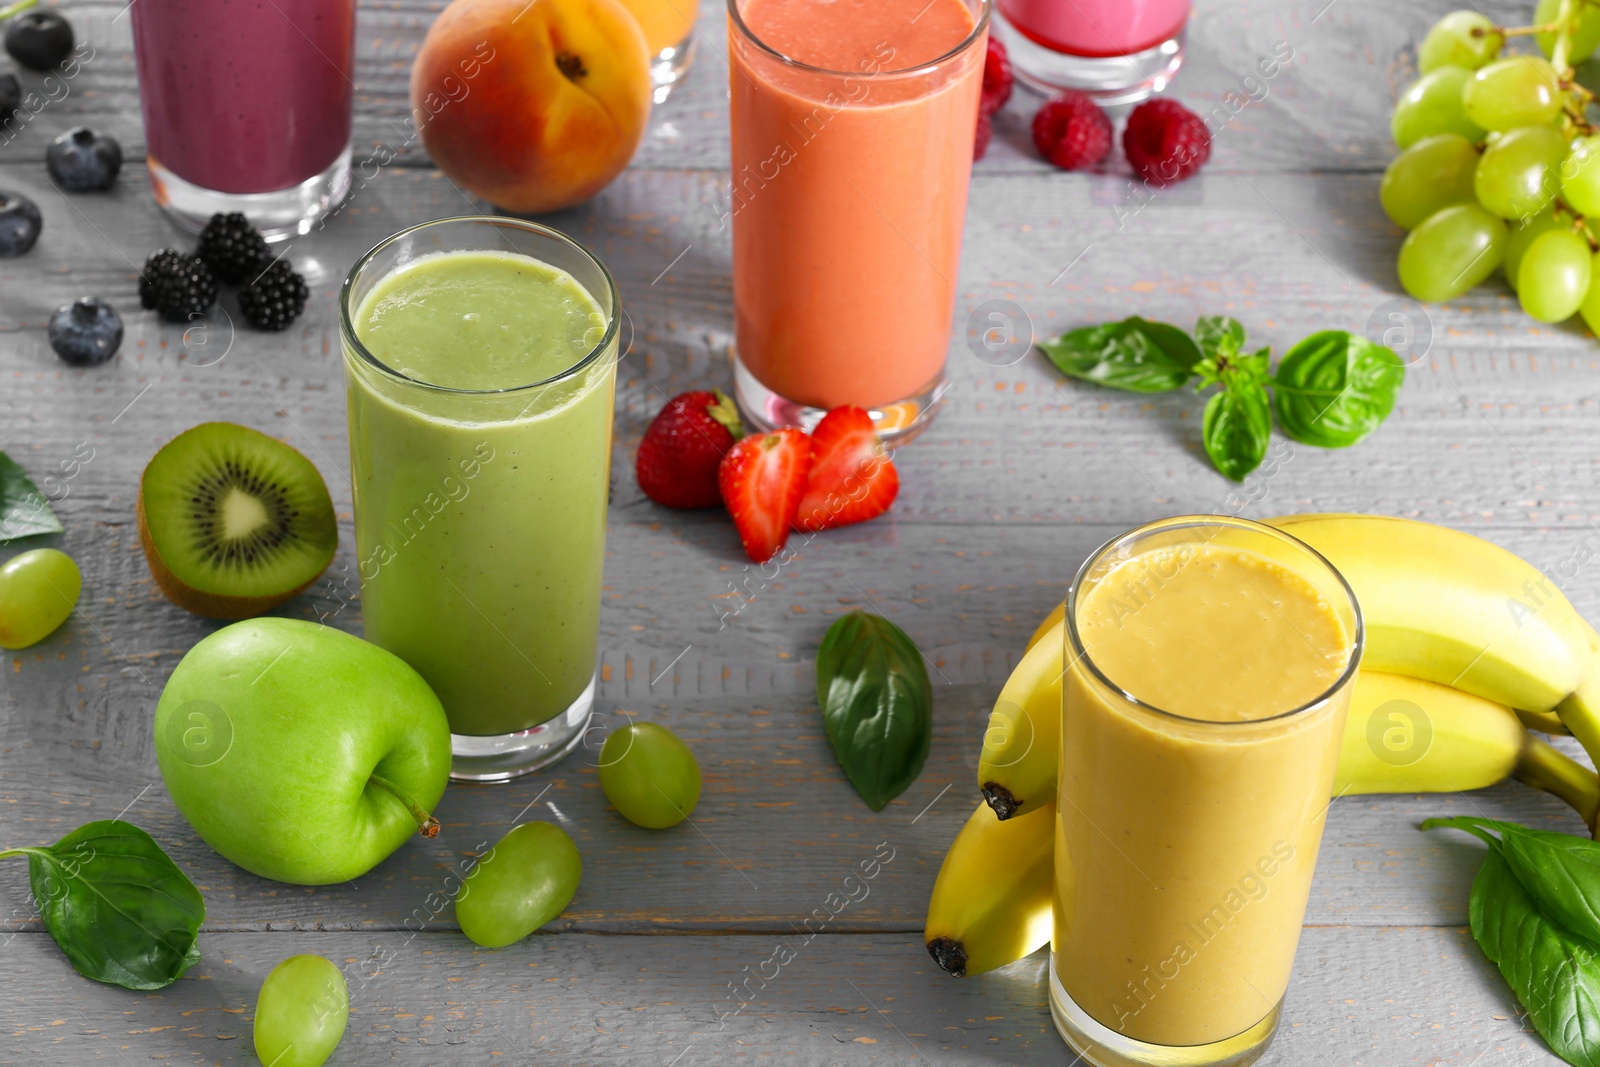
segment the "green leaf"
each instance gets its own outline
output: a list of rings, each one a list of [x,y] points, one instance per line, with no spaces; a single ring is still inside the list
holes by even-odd
[[[1194,332],[1194,339],[1204,357],[1210,359],[1230,356],[1243,349],[1246,333],[1242,324],[1229,316],[1202,316],[1197,320]]]
[[[1556,1054],[1575,1067],[1600,1067],[1600,955],[1591,943],[1566,930],[1541,911],[1498,848],[1492,845],[1472,888],[1469,911],[1472,933],[1487,957],[1497,965],[1535,1027]]]
[[[873,810],[880,810],[918,778],[929,750],[932,728],[932,688],[921,655],[909,636],[883,617],[857,611],[841,617],[828,630],[818,651],[817,686],[827,736],[852,785]]]
[[[1122,321],[1081,328],[1039,344],[1047,356],[1063,374],[1117,389],[1140,392],[1163,392],[1179,388],[1190,378],[1201,354],[1194,341],[1182,330],[1168,324],[1148,321],[1135,316]]]
[[[1427,819],[1421,828],[1453,827],[1480,837],[1490,848],[1472,888],[1469,911],[1472,932],[1488,958],[1496,964],[1540,1034],[1560,1057],[1577,1067],[1600,1067],[1600,914],[1594,905],[1600,901],[1600,843],[1569,835],[1532,830],[1516,824],[1469,816]]]
[[[27,537],[62,532],[63,528],[46,499],[18,464],[0,451],[0,544]]]
[[[1283,358],[1274,377],[1274,406],[1280,427],[1292,438],[1317,447],[1338,448],[1354,445],[1374,430],[1391,413],[1404,378],[1404,365],[1395,353],[1360,336],[1336,330],[1315,333],[1294,346]]]
[[[31,890],[45,926],[79,974],[94,980],[138,990],[160,989],[172,983],[200,958],[196,935],[205,915],[204,899],[189,879],[145,831],[124,821],[106,820],[88,823],[49,846],[5,850],[0,856],[28,855]]]
[[[1241,481],[1260,464],[1266,453],[1271,431],[1271,415],[1267,394],[1259,382],[1246,381],[1226,388],[1211,397],[1204,411],[1202,432],[1204,446],[1215,467],[1230,479]]]

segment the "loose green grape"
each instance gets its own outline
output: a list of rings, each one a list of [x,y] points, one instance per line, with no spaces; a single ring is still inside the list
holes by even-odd
[[[0,648],[19,649],[29,647],[53,633],[71,614],[81,590],[81,573],[71,557],[56,549],[34,549],[17,555],[0,567]]]
[[[1553,203],[1560,186],[1560,168],[1567,149],[1566,141],[1558,131],[1548,126],[1527,126],[1507,131],[1486,147],[1477,165],[1474,182],[1475,196],[1485,209],[1505,219],[1525,219],[1544,211]]]
[[[294,955],[280,962],[265,979],[258,995],[254,1025],[254,1047],[261,1064],[273,1067],[319,1067],[331,1056],[343,1037],[348,1017],[349,997],[344,975],[334,964],[320,955]]]
[[[1563,98],[1557,73],[1547,60],[1529,55],[1514,55],[1493,62],[1474,72],[1464,84],[1462,100],[1466,115],[1471,121],[1487,130],[1505,131],[1518,127],[1550,124],[1562,110]]]
[[[1518,269],[1518,294],[1523,310],[1532,317],[1546,323],[1562,322],[1579,310],[1590,288],[1592,254],[1587,241],[1569,229],[1552,229],[1534,239],[1524,253]]]
[[[1464,67],[1445,66],[1424,74],[1407,88],[1396,104],[1391,121],[1392,134],[1397,145],[1403,150],[1424,137],[1442,133],[1455,133],[1474,143],[1481,143],[1485,134],[1484,129],[1469,118],[1463,104],[1464,85],[1472,78],[1472,72]]]
[[[1600,335],[1600,252],[1591,260],[1590,287],[1579,309],[1581,316],[1592,332]]]
[[[1447,14],[1430,29],[1418,48],[1418,62],[1420,71],[1425,73],[1446,65],[1476,69],[1495,59],[1506,40],[1490,19],[1477,11],[1459,10]]]
[[[614,732],[607,738],[600,755],[599,774],[602,787],[609,801],[629,821],[646,828],[663,829],[678,824],[694,810],[700,794],[701,774],[693,753],[672,731],[656,723],[636,722]]]
[[[1591,56],[1600,44],[1600,8],[1586,2],[1581,2],[1575,6],[1581,11],[1579,24],[1572,38],[1568,60],[1569,64],[1577,64]],[[1562,0],[1539,0],[1533,19],[1535,26],[1548,24],[1556,20]],[[1549,57],[1553,55],[1556,33],[1550,32],[1535,35],[1536,43],[1545,56]]]
[[[1401,284],[1411,296],[1421,301],[1436,302],[1451,299],[1485,280],[1500,264],[1507,236],[1505,223],[1474,203],[1443,208],[1409,233],[1400,250],[1397,267]]]
[[[1600,214],[1600,135],[1591,135],[1576,140],[1560,166],[1562,198],[1576,211],[1586,216]]]
[[[499,948],[518,942],[558,916],[575,896],[581,877],[582,861],[575,843],[560,827],[543,821],[517,824],[500,839],[467,876],[456,902],[456,916],[463,933],[476,943],[487,948]]]
[[[1536,238],[1549,231],[1570,226],[1571,218],[1555,212],[1548,212],[1530,218],[1509,231],[1503,256],[1502,269],[1506,280],[1514,291],[1517,287],[1517,275],[1523,255]]]
[[[1389,218],[1404,229],[1412,229],[1441,208],[1460,203],[1469,203],[1475,201],[1474,180],[1479,156],[1472,144],[1458,134],[1439,134],[1419,140],[1399,154],[1385,171],[1380,187],[1380,202]]]

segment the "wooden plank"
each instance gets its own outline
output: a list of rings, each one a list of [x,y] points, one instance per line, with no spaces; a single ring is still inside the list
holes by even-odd
[[[773,1059],[845,1065],[945,1063],[1065,1064],[1070,1058],[1048,1018],[1045,953],[985,976],[956,980],[939,972],[913,936],[642,937],[545,934],[493,953],[477,949],[458,935],[425,933],[414,938],[302,933],[206,935],[201,963],[168,990],[138,995],[79,979],[44,934],[16,935],[0,955],[0,976],[10,995],[0,1001],[0,1063],[125,1063],[145,1056],[179,1064],[252,1064],[251,1024],[258,985],[278,959],[294,952],[319,952],[344,967],[353,1009],[337,1062],[603,1063],[696,1065]],[[1268,1067],[1466,1067],[1487,1054],[1496,1065],[1560,1064],[1524,1023],[1508,989],[1463,929],[1312,929],[1302,939],[1280,1033],[1262,1063]],[[774,960],[780,945],[794,954],[781,968]]]
[[[1175,95],[1207,119],[1216,136],[1212,172],[1251,173],[1381,169],[1395,153],[1387,132],[1393,100],[1415,73],[1414,45],[1454,0],[1400,5],[1375,0],[1210,2],[1196,4]],[[131,34],[124,4],[93,0],[69,0],[61,5],[96,51],[77,78],[47,84],[42,75],[20,72],[25,91],[39,94],[0,159],[40,161],[50,137],[83,123],[117,136],[131,159],[143,155]],[[379,167],[389,159],[414,166],[426,160],[410,124],[409,70],[413,58],[442,0],[399,0],[362,6],[358,26],[354,144],[357,160]],[[727,169],[726,120],[725,6],[715,0],[702,0],[696,45],[699,54],[687,80],[656,113],[634,167]],[[995,138],[979,172],[1055,174],[1030,144],[1029,121],[1041,98],[1020,89],[997,121]],[[1482,8],[1503,24],[1518,24],[1527,17],[1526,5],[1500,0]],[[1133,176],[1118,150],[1101,167],[1122,186]],[[1269,78],[1262,75],[1279,56],[1288,58]]]
[[[589,931],[784,930],[882,842],[898,859],[846,921],[850,930],[919,931],[942,855],[976,802],[976,755],[997,683],[937,685],[933,749],[919,781],[881,813],[872,813],[856,796],[833,760],[809,686],[809,652],[795,657],[794,665],[746,675],[747,691],[729,696],[715,691],[731,682],[674,666],[673,694],[650,695],[639,671],[630,687],[613,678],[606,691],[635,689],[630,697],[605,697],[592,746],[548,772],[503,787],[451,787],[438,809],[444,830],[436,840],[416,839],[355,884],[308,889],[271,883],[231,866],[197,838],[172,806],[157,773],[148,725],[161,679],[176,657],[167,654],[81,671],[73,668],[91,638],[79,632],[70,644],[29,657],[0,702],[0,847],[51,842],[83,822],[125,814],[159,839],[207,895],[209,930],[402,929],[422,915],[432,925],[453,926],[453,911],[429,903],[458,864],[498,839],[519,817],[552,820],[571,832],[585,858],[584,885],[559,926]],[[1333,804],[1307,921],[1357,925],[1455,925],[1463,923],[1476,852],[1453,834],[1419,834],[1416,824],[1432,814],[1477,814],[1581,834],[1581,821],[1556,801],[1514,782],[1468,795],[1344,798]],[[678,732],[697,753],[706,785],[691,823],[661,833],[634,828],[609,808],[598,785],[594,752],[608,727],[631,715],[661,722]],[[0,867],[0,910],[12,930],[38,928],[22,866]],[[940,672],[997,670],[995,659],[936,656]]]
[[[1221,176],[1161,195],[1120,230],[1092,187],[996,175],[976,183],[950,360],[953,389],[938,424],[899,461],[906,487],[893,522],[1133,524],[1157,514],[1252,507],[1255,514],[1304,510],[1366,510],[1483,527],[1527,523],[1583,530],[1597,520],[1600,354],[1580,327],[1538,327],[1498,282],[1449,304],[1423,308],[1395,294],[1391,270],[1398,234],[1374,211],[1375,179],[1362,175],[1306,181]],[[109,197],[60,197],[24,168],[9,167],[0,178],[36,196],[46,212],[46,235],[31,256],[0,265],[0,334],[15,337],[0,353],[3,410],[31,430],[23,445],[35,470],[51,470],[81,443],[118,439],[123,478],[173,432],[174,416],[232,418],[289,437],[323,467],[338,499],[347,493],[335,295],[344,273],[360,252],[400,226],[468,207],[444,182],[422,171],[386,172],[325,230],[296,244],[292,258],[311,273],[314,305],[288,333],[262,336],[240,324],[230,295],[202,329],[179,330],[136,308],[136,264],[175,235],[149,208],[135,182]],[[967,343],[967,319],[990,300],[1007,300],[1040,336],[1137,311],[1186,325],[1201,313],[1231,312],[1280,351],[1318,328],[1386,329],[1391,312],[1413,320],[1416,363],[1392,420],[1358,448],[1330,452],[1279,441],[1284,461],[1257,474],[1243,494],[1206,464],[1199,445],[1200,403],[1187,391],[1148,398],[1063,380],[1037,352],[999,368],[981,360]],[[554,219],[593,247],[619,274],[633,347],[621,370],[614,501],[668,519],[641,499],[629,474],[628,451],[665,398],[688,387],[730,382],[726,362],[733,338],[727,235],[717,226],[712,175],[631,172],[593,206]],[[66,370],[49,351],[42,328],[53,309],[87,290],[122,308],[129,328],[122,356],[110,367]]]

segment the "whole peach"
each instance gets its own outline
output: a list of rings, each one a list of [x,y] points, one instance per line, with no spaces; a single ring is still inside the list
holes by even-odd
[[[624,169],[636,150],[649,117],[652,89],[646,43],[637,22],[617,0],[453,0],[430,28],[412,69],[411,99],[422,142],[442,172],[467,190],[509,211],[531,214],[558,210],[592,198]]]

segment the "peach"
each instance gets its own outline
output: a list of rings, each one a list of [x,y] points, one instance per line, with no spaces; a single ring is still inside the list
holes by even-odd
[[[531,214],[558,210],[592,198],[624,169],[636,151],[650,114],[652,91],[647,45],[638,24],[618,0],[453,0],[430,27],[411,72],[411,97],[423,144],[445,175],[472,193],[512,212]]]

